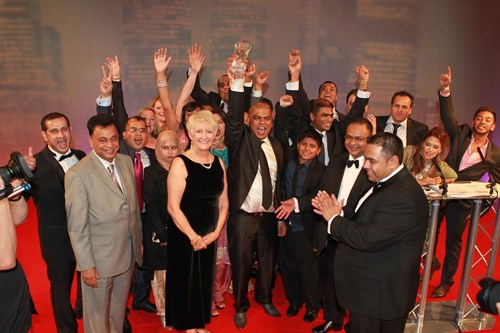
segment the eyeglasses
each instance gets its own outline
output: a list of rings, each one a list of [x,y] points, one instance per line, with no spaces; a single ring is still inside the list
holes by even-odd
[[[147,132],[145,131],[148,129],[144,128],[140,128],[132,127],[126,130],[129,131],[131,133],[136,133],[138,131],[141,133]]]
[[[354,140],[357,143],[362,143],[360,142],[364,141],[368,139],[368,137],[361,137],[357,136],[355,137],[348,135],[345,136],[345,141],[350,141]]]

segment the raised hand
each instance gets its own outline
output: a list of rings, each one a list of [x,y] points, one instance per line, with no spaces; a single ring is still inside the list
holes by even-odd
[[[376,133],[377,127],[376,116],[374,114],[370,113],[366,115],[366,119],[372,124],[373,131],[372,129],[372,135],[375,135]]]
[[[165,73],[172,58],[173,57],[169,56],[168,57],[167,48],[159,48],[157,52],[155,52],[154,57],[154,64],[157,74],[165,74]]]
[[[265,84],[269,76],[269,72],[269,71],[267,70],[263,71],[255,76],[255,89],[258,90],[262,90],[263,85]],[[261,89],[258,89],[259,88]]]
[[[359,89],[367,89],[367,87],[369,79],[369,71],[367,67],[363,65],[359,65],[356,69],[356,74],[358,78],[358,81]]]
[[[198,44],[193,44],[189,50],[188,48],[188,59],[190,67],[192,72],[198,74],[206,57],[201,53],[201,46],[197,45]]]
[[[289,53],[289,59],[288,66],[291,77],[291,82],[298,81],[299,79],[302,67],[302,63],[300,54],[300,50],[296,49],[292,49]]]
[[[120,63],[117,56],[116,54],[114,58],[108,57],[106,59],[105,65],[106,64],[112,74],[112,79],[115,81],[119,81],[121,80],[121,76]]]
[[[451,67],[449,66],[447,66],[447,73],[441,74],[439,80],[441,90],[449,90],[449,87],[451,83],[451,76],[452,78]]]
[[[36,158],[34,157],[33,150],[32,146],[29,146],[28,151],[28,155],[23,156],[28,166],[31,171],[34,171],[36,167]]]
[[[248,60],[245,60],[246,65],[245,70],[245,82],[252,82],[253,78],[255,75],[257,69],[255,64],[251,63],[251,61],[247,59]]]
[[[101,97],[107,97],[111,96],[112,92],[112,77],[113,73],[111,69],[109,70],[109,74],[106,74],[106,70],[105,66],[101,66],[102,78],[100,82],[100,89]]]
[[[283,108],[284,108],[288,107],[292,105],[294,101],[293,102],[293,97],[290,95],[284,94],[286,95],[281,96],[279,102],[280,106]]]

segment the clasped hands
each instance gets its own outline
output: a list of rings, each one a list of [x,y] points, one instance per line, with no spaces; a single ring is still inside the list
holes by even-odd
[[[215,231],[209,233],[202,237],[203,236],[197,235],[192,241],[191,239],[191,244],[193,247],[194,251],[202,250],[207,248],[208,244],[209,245],[216,240],[219,236],[219,234]]]
[[[311,201],[312,205],[314,208],[314,212],[320,215],[328,222],[333,216],[339,215],[342,211],[344,204],[344,200],[338,201],[334,194],[329,195],[326,191],[320,190],[317,194]]]

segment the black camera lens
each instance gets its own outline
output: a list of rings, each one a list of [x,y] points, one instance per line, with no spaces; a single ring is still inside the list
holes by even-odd
[[[22,179],[29,181],[33,176],[33,175],[26,162],[23,156],[20,152],[15,151],[10,154],[11,159],[8,162],[6,166],[0,167],[0,175],[6,184],[10,183],[12,180],[17,178]]]
[[[476,297],[477,302],[481,308],[480,310],[491,314],[499,314],[496,305],[497,302],[500,302],[500,282],[494,280],[490,278],[483,278],[479,283],[481,289],[478,293]]]

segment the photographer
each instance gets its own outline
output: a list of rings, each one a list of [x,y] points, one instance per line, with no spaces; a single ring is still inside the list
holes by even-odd
[[[17,196],[9,199],[5,196],[0,198],[0,328],[3,332],[20,333],[24,333],[29,331],[31,327],[31,315],[29,290],[25,274],[21,266],[16,260],[16,253],[17,241],[16,237],[15,226],[25,221],[28,213],[28,207],[24,198],[19,193]],[[5,189],[4,181],[0,176],[0,192]],[[14,181],[12,186],[16,187],[18,181]]]

